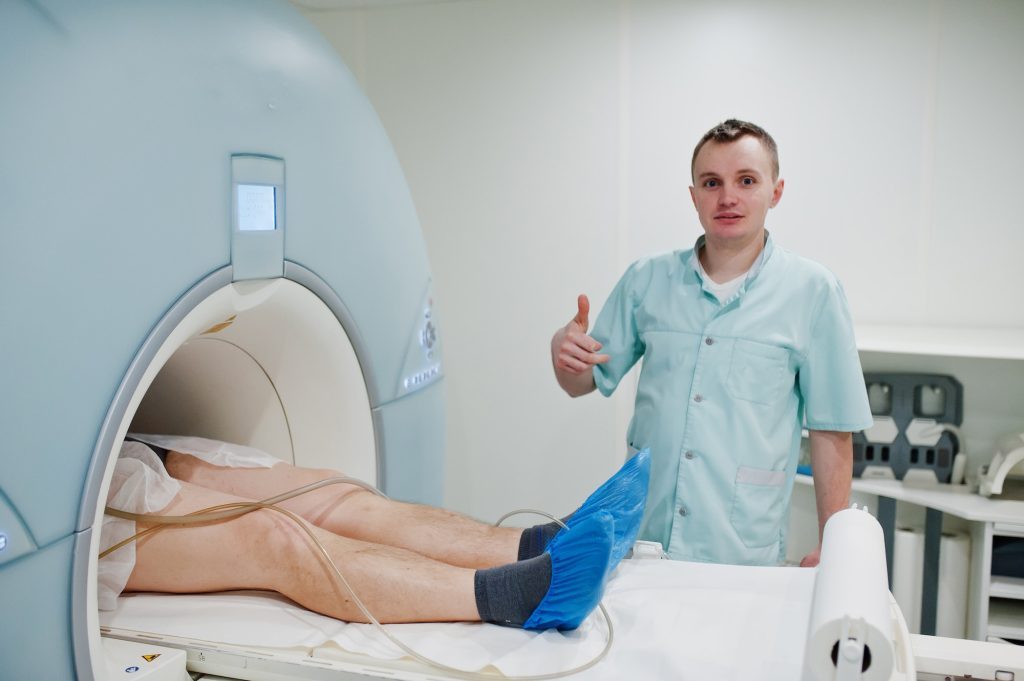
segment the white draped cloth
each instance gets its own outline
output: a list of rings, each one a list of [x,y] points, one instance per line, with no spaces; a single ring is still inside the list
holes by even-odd
[[[614,625],[614,642],[608,656],[594,668],[571,678],[585,680],[653,679],[737,681],[793,681],[801,677],[816,570],[784,567],[745,567],[656,560],[625,560],[610,580],[603,600]],[[348,623],[312,613],[275,594],[251,591],[198,595],[124,594],[114,611],[100,613],[101,624],[117,634],[119,630],[148,633],[229,645],[287,650],[324,659],[350,659],[353,653],[383,661],[399,659],[405,655],[370,625]],[[495,669],[512,676],[541,674],[567,670],[583,664],[600,653],[608,636],[601,614],[595,611],[575,632],[533,632],[477,623],[387,625],[392,634],[422,655],[461,670]]]

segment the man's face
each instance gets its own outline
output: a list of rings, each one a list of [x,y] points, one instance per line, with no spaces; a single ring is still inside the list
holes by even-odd
[[[709,241],[721,243],[742,243],[761,235],[768,210],[776,205],[781,198],[784,184],[782,180],[774,178],[771,156],[758,139],[751,136],[744,136],[734,141],[722,143],[709,141],[700,150],[694,162],[694,186],[690,187],[690,192],[700,220]]]

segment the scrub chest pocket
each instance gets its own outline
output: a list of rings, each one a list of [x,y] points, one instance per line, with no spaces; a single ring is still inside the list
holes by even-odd
[[[792,384],[793,376],[788,369],[789,355],[788,349],[762,343],[737,339],[734,343],[727,382],[728,391],[734,398],[761,404],[770,404],[780,397],[784,388]]]

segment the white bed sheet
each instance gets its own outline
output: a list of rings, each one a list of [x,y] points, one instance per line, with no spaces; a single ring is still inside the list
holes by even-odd
[[[693,680],[793,681],[801,675],[816,570],[796,568],[727,566],[672,561],[638,560],[624,561],[609,582],[604,601],[614,624],[615,640],[608,657],[596,667],[572,678],[588,680],[634,678]],[[117,610],[100,613],[101,624],[114,630],[146,632],[223,644],[289,650],[326,659],[349,657],[353,653],[389,661],[404,655],[370,625],[345,623],[308,611],[279,596],[258,591],[198,595],[127,594],[120,598]],[[468,670],[497,669],[507,675],[526,675],[568,670],[599,654],[607,635],[601,616],[595,612],[577,631],[538,633],[486,624],[419,624],[389,625],[389,630],[417,652],[451,666]]]

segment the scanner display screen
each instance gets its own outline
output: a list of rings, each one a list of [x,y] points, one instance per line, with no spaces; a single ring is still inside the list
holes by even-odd
[[[271,185],[237,184],[237,222],[239,231],[271,231],[276,229],[276,187]]]

